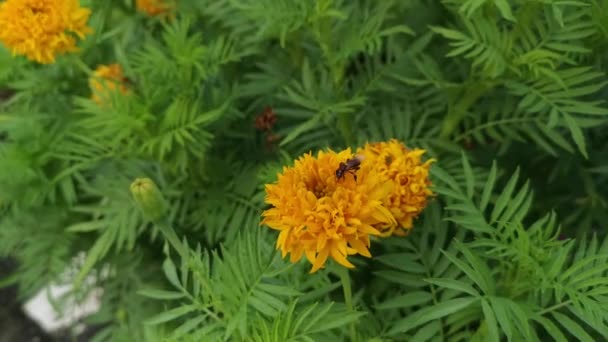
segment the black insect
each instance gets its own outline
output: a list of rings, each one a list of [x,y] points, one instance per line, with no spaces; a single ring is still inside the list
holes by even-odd
[[[336,179],[344,178],[345,173],[351,173],[354,177],[355,181],[357,180],[356,171],[359,170],[363,158],[359,155],[340,163],[338,168],[335,173],[336,173]]]

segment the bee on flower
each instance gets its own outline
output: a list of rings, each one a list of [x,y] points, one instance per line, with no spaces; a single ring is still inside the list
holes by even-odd
[[[393,191],[391,183],[375,171],[372,164],[362,163],[357,171],[357,181],[351,176],[337,179],[336,170],[342,162],[352,157],[350,149],[340,152],[320,151],[316,157],[308,153],[296,160],[293,167],[285,167],[275,183],[266,185],[266,202],[273,207],[263,213],[262,224],[279,231],[277,246],[282,252],[283,257],[290,253],[291,262],[296,262],[305,256],[312,265],[311,273],[320,270],[329,258],[346,267],[351,268],[355,266],[348,260],[348,256],[358,254],[369,257],[370,236],[380,236],[382,230],[392,229],[398,223],[383,202],[387,195]]]
[[[304,255],[312,265],[311,273],[320,270],[329,258],[348,268],[354,267],[347,257],[358,254],[371,258],[369,249],[372,236],[385,237],[393,235],[406,235],[413,226],[413,221],[426,206],[427,197],[431,195],[429,176],[429,168],[433,160],[422,162],[421,157],[426,151],[420,149],[410,150],[396,140],[369,144],[358,150],[354,157],[349,148],[341,152],[321,151],[315,157],[309,153],[297,159],[292,167],[284,167],[275,184],[266,184],[266,203],[272,206],[262,214],[262,224],[279,231],[276,247],[282,251],[283,258],[290,253],[290,262],[298,262]]]
[[[118,64],[111,64],[109,65],[99,65],[89,80],[89,85],[92,92],[92,100],[101,105],[109,102],[111,97],[111,92],[118,91],[123,94],[127,94],[129,90],[127,86],[127,80],[123,73],[121,66]]]
[[[31,60],[43,64],[49,64],[55,62],[56,56],[64,53],[77,51],[75,36],[82,39],[93,30],[86,25],[90,14],[90,9],[81,8],[79,0],[7,0],[0,3],[0,41],[15,55],[22,55]]]

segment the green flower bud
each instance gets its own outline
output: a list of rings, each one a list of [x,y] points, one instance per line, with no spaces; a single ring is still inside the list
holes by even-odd
[[[120,308],[116,313],[116,317],[117,321],[122,322],[120,323],[125,323],[127,318],[127,313],[125,309],[124,308]]]
[[[146,218],[153,222],[156,222],[164,216],[167,209],[166,201],[156,185],[150,178],[137,178],[129,187],[135,201]]]

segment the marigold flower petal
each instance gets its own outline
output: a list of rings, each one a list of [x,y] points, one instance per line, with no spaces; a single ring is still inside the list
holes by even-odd
[[[301,248],[295,248],[291,253],[290,257],[290,261],[293,263],[297,262],[302,258],[304,250]]]
[[[345,249],[343,254],[338,248],[331,248],[330,251],[332,258],[337,262],[343,266],[344,266],[348,268],[354,268],[355,266],[347,260],[346,255],[346,251]]]
[[[313,266],[310,272],[311,273],[313,273],[319,270],[325,263],[328,257],[328,248],[326,248],[322,250],[315,256],[313,252],[313,254],[309,260],[312,264]]]
[[[355,249],[357,253],[362,255],[366,257],[371,257],[371,254],[368,249],[368,246],[360,240],[355,239],[357,240],[354,240],[350,241],[351,246]]]
[[[92,32],[91,28],[86,25],[90,14],[90,9],[81,8],[79,0],[8,0],[0,3],[0,41],[11,50],[14,55],[23,55],[30,60],[43,64],[49,64],[54,62],[57,55],[77,51],[74,35],[82,39],[88,34]]]

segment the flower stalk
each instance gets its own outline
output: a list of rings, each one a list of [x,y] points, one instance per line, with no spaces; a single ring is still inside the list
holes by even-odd
[[[354,311],[352,296],[352,289],[351,285],[350,276],[347,268],[341,267],[340,265],[336,265],[336,272],[340,279],[343,291],[345,305],[350,312]],[[355,327],[355,323],[351,322],[349,325],[350,341],[357,342],[358,340]]]

